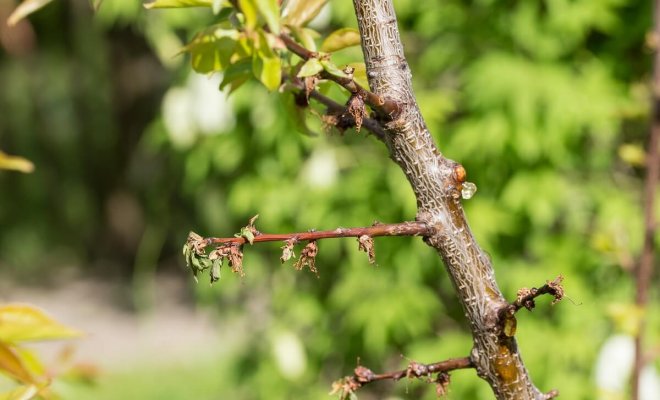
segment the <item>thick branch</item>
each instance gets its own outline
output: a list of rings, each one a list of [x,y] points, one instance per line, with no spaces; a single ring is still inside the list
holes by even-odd
[[[356,237],[358,238],[365,235],[370,237],[391,236],[427,236],[433,234],[433,229],[423,222],[402,222],[404,223],[386,224],[377,223],[369,227],[345,228],[338,228],[333,230],[317,231],[277,234],[271,234],[255,232],[251,243],[293,240],[297,242],[333,238]],[[247,238],[240,236],[241,237],[218,238],[212,237],[202,239],[206,245],[219,244],[244,244],[250,242]]]
[[[349,91],[350,93],[359,95],[368,104],[376,111],[380,114],[392,118],[396,117],[400,110],[400,106],[394,101],[387,100],[364,88],[351,78],[344,78],[322,71],[321,78],[334,81]],[[311,51],[300,45],[288,35],[283,33],[279,36],[289,50],[300,57],[305,60],[312,58],[318,58],[319,54]]]
[[[355,8],[370,88],[376,94],[401,106],[401,112],[391,121],[383,122],[387,132],[386,141],[391,157],[402,169],[409,181],[417,199],[418,208],[417,219],[435,228],[435,234],[425,238],[426,242],[437,250],[444,262],[470,324],[474,346],[470,357],[479,375],[488,382],[499,400],[537,400],[551,398],[555,393],[544,394],[535,387],[522,361],[515,338],[503,334],[499,321],[499,311],[508,305],[494,279],[494,272],[490,259],[478,245],[470,230],[460,202],[460,190],[465,178],[465,170],[458,164],[441,155],[422,117],[413,94],[411,74],[405,58],[397,24],[397,20],[391,0],[353,0]]]
[[[654,241],[657,224],[654,212],[655,206],[655,194],[660,176],[660,51],[659,47],[660,31],[660,1],[656,0],[654,14],[654,34],[655,51],[652,88],[652,116],[648,149],[646,160],[646,174],[644,186],[644,245],[636,272],[636,304],[643,310],[648,306],[649,290],[653,273],[654,253]],[[635,360],[632,381],[632,399],[637,400],[639,396],[639,385],[640,375],[645,363],[644,356],[644,333],[646,325],[646,318],[642,317],[639,324],[637,337],[635,339]]]

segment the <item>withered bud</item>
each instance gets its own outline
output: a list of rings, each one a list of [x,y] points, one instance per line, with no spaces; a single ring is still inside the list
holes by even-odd
[[[374,242],[373,238],[367,235],[362,235],[357,239],[359,243],[358,249],[367,253],[369,259],[369,263],[374,264],[375,262],[375,251]]]
[[[294,250],[294,246],[297,241],[294,237],[291,239],[285,241],[285,245],[280,248],[284,251],[282,251],[282,255],[280,258],[281,263],[283,263],[287,261],[292,258],[296,258]]]
[[[301,252],[300,259],[294,264],[295,270],[301,270],[305,267],[307,267],[318,276],[318,271],[315,265],[315,258],[318,253],[318,247],[315,240],[311,240],[303,249]]]
[[[352,94],[347,103],[346,113],[352,117],[355,123],[356,131],[359,132],[361,128],[363,120],[367,115],[364,100],[359,94]]]

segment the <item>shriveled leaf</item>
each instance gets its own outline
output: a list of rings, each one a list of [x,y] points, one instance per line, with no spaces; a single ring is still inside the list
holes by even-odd
[[[237,32],[232,30],[225,30],[213,27],[196,34],[193,40],[182,50],[191,54],[191,60],[193,69],[199,73],[207,73],[221,71],[228,67],[230,60],[236,49],[236,43]]]
[[[34,164],[30,161],[21,157],[11,156],[1,151],[0,152],[0,169],[5,169],[18,171],[26,173],[31,173],[34,169]]]
[[[0,307],[0,341],[11,343],[15,343],[29,341],[59,339],[66,339],[82,336],[81,332],[71,328],[55,320],[49,316],[40,309],[29,305],[21,304],[8,304]]]
[[[7,24],[10,26],[13,26],[26,17],[31,14],[40,9],[52,1],[53,0],[24,0],[20,5],[16,7],[7,20]]]
[[[349,47],[355,46],[360,44],[360,35],[358,30],[353,28],[341,28],[331,33],[323,42],[321,46],[321,51],[330,53]]]
[[[289,0],[283,13],[284,17],[283,22],[288,25],[295,26],[303,26],[315,18],[327,2],[327,0]]]
[[[309,58],[303,65],[297,75],[300,78],[312,76],[317,74],[324,70],[323,66],[320,61],[316,58]]]
[[[0,341],[0,373],[7,375],[13,379],[17,380],[24,383],[31,383],[35,380],[24,365],[22,361],[10,346],[5,343]]]
[[[322,65],[325,71],[329,73],[334,76],[342,78],[351,78],[346,73],[341,70],[334,64],[331,61],[327,60],[321,60],[320,62]]]
[[[197,7],[212,7],[215,0],[156,0],[149,3],[144,4],[144,7],[148,9],[161,8],[174,8]]]
[[[260,15],[263,16],[271,32],[276,35],[279,35],[280,31],[280,9],[278,0],[254,0]]]

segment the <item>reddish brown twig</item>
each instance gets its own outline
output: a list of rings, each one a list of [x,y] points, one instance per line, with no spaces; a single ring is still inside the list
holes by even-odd
[[[332,230],[302,232],[278,234],[271,234],[256,232],[252,241],[253,243],[292,240],[299,241],[306,241],[333,238],[354,237],[358,238],[364,235],[372,237],[387,236],[429,236],[434,231],[425,223],[413,221],[415,222],[408,222],[389,224],[385,224],[377,223],[369,227],[345,228],[339,228]],[[249,242],[244,236],[239,237],[231,237],[223,238],[211,237],[202,239],[206,245],[233,243],[238,244],[244,244]]]
[[[332,80],[346,89],[351,93],[360,96],[365,102],[381,115],[394,119],[400,114],[401,108],[397,102],[386,99],[364,88],[351,78],[344,78],[322,71],[320,76],[324,79]],[[305,60],[312,58],[319,57],[318,53],[311,51],[299,44],[287,34],[283,33],[279,36],[288,50]]]
[[[564,296],[564,290],[561,284],[564,278],[560,275],[552,281],[547,281],[546,284],[539,288],[527,289],[529,288],[523,288],[518,291],[516,300],[508,306],[516,312],[523,307],[531,311],[535,306],[535,298],[545,294],[551,294],[554,298],[552,305],[561,300]]]
[[[642,252],[635,272],[636,288],[636,305],[643,310],[648,306],[649,288],[653,274],[654,252],[654,241],[657,224],[654,212],[655,206],[655,194],[660,176],[660,50],[657,43],[660,36],[660,1],[656,0],[654,14],[654,29],[652,34],[655,38],[653,77],[652,86],[651,121],[649,141],[646,160],[646,171],[643,202],[644,214],[644,242]],[[644,350],[644,333],[646,326],[646,317],[642,316],[639,321],[638,332],[635,338],[635,359],[632,377],[632,400],[639,400],[639,383],[640,375],[645,363]]]
[[[463,358],[451,359],[435,363],[427,364],[423,364],[411,361],[406,369],[386,373],[378,374],[363,366],[359,365],[356,367],[352,376],[347,376],[333,383],[331,394],[339,394],[341,399],[349,398],[350,395],[360,388],[370,383],[379,381],[388,380],[397,381],[405,377],[410,378],[427,378],[429,382],[437,385],[436,389],[439,394],[444,394],[449,381],[449,377],[448,372],[459,369],[465,369],[474,367],[471,361],[467,356]],[[438,374],[436,378],[432,379],[432,374]]]
[[[312,98],[325,106],[328,112],[333,114],[340,115],[345,114],[347,110],[346,106],[340,104],[326,96],[315,90],[311,90],[308,97]],[[362,121],[362,127],[364,127],[382,141],[384,141],[386,133],[381,124],[373,118],[364,118]],[[302,93],[305,89],[304,84],[300,79],[294,78],[287,76],[293,87]]]

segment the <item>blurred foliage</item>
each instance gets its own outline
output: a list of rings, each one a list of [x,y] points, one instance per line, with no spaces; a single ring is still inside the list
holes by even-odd
[[[6,304],[0,306],[0,399],[12,400],[17,399],[29,399],[37,397],[47,399],[56,398],[49,387],[55,373],[52,367],[47,368],[37,356],[29,349],[24,346],[26,342],[31,342],[58,339],[68,339],[78,337],[81,333],[56,321],[37,308],[23,304]]]
[[[249,80],[229,97],[216,90],[221,77],[194,75],[179,51],[217,21],[210,8],[144,11],[134,0],[105,0],[95,16],[86,1],[56,1],[10,30],[1,28],[0,79],[0,149],[33,160],[37,169],[29,176],[0,172],[0,265],[2,274],[33,282],[66,279],[72,269],[94,276],[113,276],[132,280],[134,307],[148,307],[145,294],[157,268],[188,278],[179,249],[190,229],[206,235],[232,235],[256,212],[260,231],[283,232],[400,221],[415,218],[415,199],[404,177],[381,144],[364,134],[325,135],[317,116],[303,116],[318,137],[297,134],[298,121],[291,117],[292,100]],[[499,285],[511,299],[520,287],[538,286],[562,273],[570,299],[553,307],[541,300],[535,312],[519,316],[518,335],[522,354],[536,384],[543,389],[557,388],[567,399],[594,399],[593,371],[600,345],[612,334],[629,331],[634,286],[630,274],[642,244],[640,161],[647,131],[651,53],[644,40],[651,23],[651,4],[629,0],[553,1],[518,2],[489,0],[427,2],[400,0],[395,3],[420,106],[444,154],[462,163],[480,190],[465,206],[475,235],[494,261]],[[416,238],[376,239],[376,268],[351,240],[324,241],[319,244],[319,278],[279,263],[279,247],[262,245],[245,249],[246,278],[223,276],[219,286],[191,286],[197,302],[217,309],[218,323],[243,329],[222,358],[189,366],[186,371],[138,368],[99,389],[117,391],[106,398],[136,397],[124,392],[134,387],[140,398],[191,397],[254,399],[325,397],[333,380],[350,373],[358,360],[377,371],[403,368],[409,358],[424,363],[468,354],[471,342],[464,318],[437,254]],[[351,2],[334,0],[310,24],[324,34],[356,25]],[[433,388],[414,382],[374,385],[360,392],[360,398],[435,398]],[[449,398],[491,398],[490,388],[470,371],[453,373]],[[658,285],[654,285],[648,343],[659,343]],[[332,58],[338,65],[361,61],[359,47],[340,49]],[[0,1],[0,16],[9,16],[13,1]],[[327,91],[336,99],[347,98],[339,89]],[[85,391],[79,398],[102,398]]]

